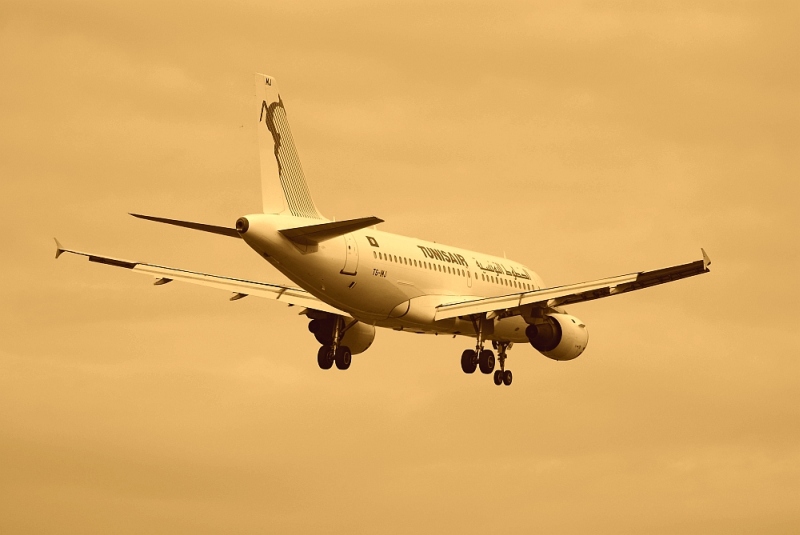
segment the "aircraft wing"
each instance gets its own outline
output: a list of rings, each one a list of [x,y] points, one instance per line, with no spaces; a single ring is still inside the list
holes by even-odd
[[[646,271],[569,285],[548,288],[496,297],[480,298],[437,306],[435,320],[439,320],[475,314],[489,313],[518,314],[525,308],[530,306],[549,307],[557,307],[596,299],[649,287],[709,272],[710,259],[701,248],[703,258],[694,262],[650,271]]]
[[[161,285],[176,280],[229,291],[235,293],[229,300],[236,300],[250,295],[279,301],[292,306],[298,306],[344,316],[348,314],[329,305],[302,289],[217,275],[195,272],[181,269],[119,259],[64,248],[56,239],[56,258],[65,253],[88,257],[89,261],[128,269],[132,271],[149,275],[156,278],[155,285]]]

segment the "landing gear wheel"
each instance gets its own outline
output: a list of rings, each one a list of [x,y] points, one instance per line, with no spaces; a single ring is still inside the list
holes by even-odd
[[[503,372],[500,370],[496,370],[494,373],[494,384],[499,386],[503,381]]]
[[[505,370],[502,374],[502,381],[504,385],[508,386],[512,383],[513,375],[512,377],[512,372],[509,370]],[[500,383],[497,383],[497,379],[495,379],[496,385]]]
[[[482,350],[480,353],[479,362],[479,366],[482,373],[486,374],[490,374],[494,369],[495,364],[495,360],[494,353],[490,350]]]
[[[351,363],[352,357],[351,350],[345,346],[341,346],[337,348],[335,356],[335,361],[337,368],[341,370],[345,370],[349,368]]]
[[[475,372],[477,367],[478,361],[477,355],[475,351],[467,349],[462,353],[461,362],[462,371],[467,374],[471,374]]]
[[[330,369],[332,367],[334,360],[332,353],[332,347],[324,345],[319,348],[317,358],[319,367],[324,370]]]

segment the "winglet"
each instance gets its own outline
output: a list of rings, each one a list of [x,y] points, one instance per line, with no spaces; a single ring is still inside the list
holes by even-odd
[[[56,245],[56,249],[55,258],[58,259],[59,257],[65,250],[57,239],[58,238],[54,238],[55,243]]]
[[[701,248],[701,250],[703,258],[703,266],[705,271],[708,271],[708,266],[712,265],[711,264],[711,261],[707,254],[703,248]]]

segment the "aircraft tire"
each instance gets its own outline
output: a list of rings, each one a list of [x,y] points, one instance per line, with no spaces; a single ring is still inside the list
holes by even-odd
[[[490,374],[494,370],[495,362],[495,358],[493,352],[490,350],[484,350],[480,352],[479,362],[479,366],[482,373],[486,374]]]
[[[334,359],[331,355],[331,346],[324,345],[319,348],[317,358],[319,367],[324,370],[330,369],[333,365]]]
[[[513,377],[512,372],[509,370],[505,370],[503,373],[502,381],[504,385],[509,386],[511,385]]]
[[[462,353],[461,362],[462,371],[467,374],[471,374],[475,372],[477,365],[476,351],[468,349]]]
[[[351,350],[345,346],[341,346],[337,349],[335,357],[335,361],[337,368],[341,370],[345,370],[349,368],[351,363],[352,357]]]
[[[494,373],[494,384],[500,386],[503,382],[503,374],[501,370],[496,370]]]

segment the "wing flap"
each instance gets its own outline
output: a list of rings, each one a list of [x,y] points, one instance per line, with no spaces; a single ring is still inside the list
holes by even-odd
[[[709,272],[710,259],[701,248],[703,259],[685,264],[654,270],[635,273],[569,285],[549,288],[497,297],[482,298],[437,306],[435,321],[462,316],[499,311],[510,311],[517,314],[522,312],[522,308],[532,305],[554,307],[583,302],[658,285]]]
[[[129,269],[135,272],[151,275],[156,278],[155,285],[162,285],[173,280],[177,280],[194,284],[228,291],[243,296],[251,295],[283,302],[289,304],[340,315],[348,315],[342,311],[320,300],[302,289],[278,285],[180,269],[140,262],[136,262],[88,253],[64,248],[56,239],[57,249],[57,257],[64,253],[87,257],[89,261]]]

